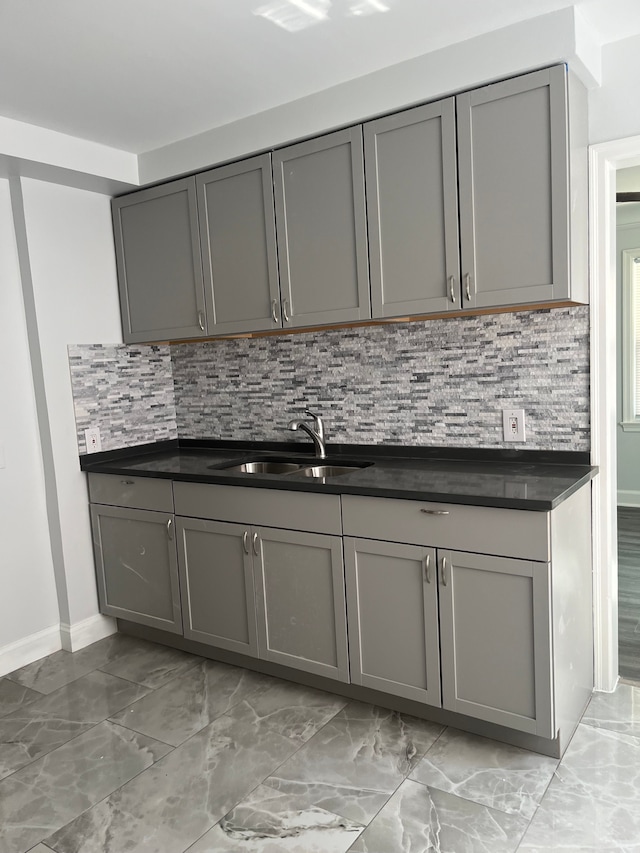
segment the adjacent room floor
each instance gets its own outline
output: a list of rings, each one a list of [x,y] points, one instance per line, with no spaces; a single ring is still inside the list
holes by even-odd
[[[75,653],[59,652],[0,679],[0,853],[129,853],[148,850],[157,853],[230,853],[237,851],[320,853],[391,853],[429,851],[640,851],[640,688],[622,684],[613,695],[596,695],[561,762],[454,730],[117,634]]]
[[[619,670],[621,676],[640,682],[640,508],[618,507],[618,576],[619,586],[618,595],[619,617]]]

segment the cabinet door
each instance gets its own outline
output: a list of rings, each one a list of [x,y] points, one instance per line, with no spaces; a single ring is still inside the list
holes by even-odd
[[[177,517],[178,555],[183,606],[184,637],[254,657],[257,652],[253,574],[250,550],[250,529],[244,525]]]
[[[438,557],[443,707],[466,715],[548,738],[556,736],[552,708],[552,679],[550,621],[550,564],[458,552],[438,550]]]
[[[460,210],[463,300],[463,308],[522,304],[567,299],[569,295],[567,83],[565,67],[559,66],[469,92],[457,98]]]
[[[256,574],[259,656],[264,659],[346,682],[348,678],[348,668],[342,543],[340,537],[266,528],[253,528],[252,544]]]
[[[351,682],[374,689],[437,706],[441,705],[438,631],[437,576],[434,549],[403,544],[348,538],[344,539]]]
[[[206,288],[208,332],[213,334],[270,330],[281,326],[280,301],[277,262],[273,189],[270,153],[198,175],[196,179],[203,266]]]
[[[277,233],[284,328],[348,322],[371,318],[369,290],[362,131],[357,126],[274,152],[273,159]]]
[[[367,207],[370,249],[372,316],[378,318],[460,310],[460,295],[455,110],[454,98],[382,118],[364,125]]]
[[[99,602],[102,613],[175,633],[182,633],[182,623],[176,552],[173,527],[173,515],[164,513],[92,504],[91,513]]]
[[[199,337],[206,333],[204,292],[197,220],[195,178],[188,178],[112,200],[115,244],[124,339],[125,343]]]

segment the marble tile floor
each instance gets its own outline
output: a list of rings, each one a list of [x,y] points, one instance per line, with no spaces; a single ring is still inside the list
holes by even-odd
[[[622,683],[612,695],[595,694],[562,762],[420,720],[117,634],[76,653],[58,652],[0,679],[0,853],[274,853],[476,853],[507,853],[513,851],[640,851],[640,688]]]

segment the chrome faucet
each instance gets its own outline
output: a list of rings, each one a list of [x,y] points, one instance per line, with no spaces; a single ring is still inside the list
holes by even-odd
[[[307,422],[302,420],[293,420],[289,422],[288,429],[294,431],[301,429],[309,435],[313,442],[316,455],[322,459],[326,458],[325,439],[324,425],[321,416],[309,410],[305,410],[305,414],[313,419],[313,428]]]

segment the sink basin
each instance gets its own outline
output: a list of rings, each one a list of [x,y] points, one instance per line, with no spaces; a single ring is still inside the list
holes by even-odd
[[[226,467],[222,470],[232,473],[267,474],[286,474],[300,471],[305,465],[291,462],[273,461],[251,461]]]
[[[317,478],[326,478],[335,477],[354,472],[368,465],[337,465],[316,465],[307,467],[300,471],[301,476]]]

